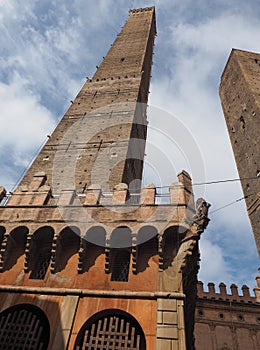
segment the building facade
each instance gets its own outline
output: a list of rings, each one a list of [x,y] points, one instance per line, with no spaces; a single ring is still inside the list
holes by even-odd
[[[230,288],[231,293],[228,293],[225,283],[220,283],[219,288],[219,292],[216,292],[214,283],[208,283],[208,290],[205,291],[202,282],[198,282],[197,288],[198,290],[198,296],[196,305],[195,322],[195,346],[196,350],[245,350],[243,349],[258,350],[260,347],[260,306],[255,296],[251,296],[248,286],[243,285],[241,295],[236,285],[232,284]]]
[[[178,176],[178,182],[169,186],[169,204],[156,204],[156,187],[152,183],[141,190],[140,184],[142,172],[146,134],[146,107],[156,26],[154,7],[130,11],[128,20],[92,79],[88,79],[53,133],[15,190],[0,209],[0,233],[1,243],[0,266],[0,329],[1,349],[81,349],[182,350],[195,348],[193,335],[199,253],[198,241],[209,220],[207,216],[208,205],[203,199],[199,199],[195,208],[190,175],[183,171]],[[0,188],[1,198],[6,195],[5,190]]]

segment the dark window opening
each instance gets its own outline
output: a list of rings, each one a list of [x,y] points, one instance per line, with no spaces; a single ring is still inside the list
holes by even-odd
[[[10,269],[16,264],[18,259],[25,253],[27,235],[29,231],[28,228],[24,227],[23,225],[12,230],[8,238],[7,243],[7,248],[8,253],[4,262],[3,267],[3,271],[9,270]]]
[[[32,271],[30,276],[29,279],[38,279],[42,280],[44,279],[48,268],[50,263],[51,254],[49,251],[45,253],[43,252],[40,253],[40,254],[35,265],[35,269]]]
[[[112,272],[111,281],[116,281],[127,282],[128,280],[130,261],[130,252],[125,250],[120,250],[114,253]]]
[[[50,263],[51,257],[51,252],[54,233],[53,228],[46,226],[38,229],[33,235],[30,243],[29,252],[27,255],[28,263],[28,268],[31,272],[29,279],[44,279]]]

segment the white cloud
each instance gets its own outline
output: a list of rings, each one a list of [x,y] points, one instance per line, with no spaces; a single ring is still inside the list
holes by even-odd
[[[214,281],[219,282],[226,281],[230,282],[232,280],[228,265],[224,258],[223,250],[216,244],[214,244],[208,239],[203,236],[200,242],[201,262],[201,266],[199,274],[199,280],[211,282]]]
[[[0,117],[1,129],[0,150],[3,151],[4,148],[10,148],[13,152],[15,156],[15,160],[16,164],[23,164],[25,165],[28,160],[25,159],[25,155],[41,143],[52,130],[54,126],[54,121],[49,111],[39,103],[36,95],[26,89],[26,85],[18,75],[15,75],[13,81],[9,84],[0,83],[0,93],[1,97],[0,104],[1,113]]]
[[[223,58],[223,54],[229,52],[232,47],[240,48],[246,50],[258,51],[259,47],[257,41],[260,31],[258,24],[259,20],[253,17],[249,18],[238,14],[222,14],[218,17],[214,18],[204,19],[197,24],[180,23],[172,27],[175,43],[180,48],[179,53],[181,53],[185,50],[195,50],[192,55],[193,58],[195,53],[195,63],[198,63],[197,58],[201,58],[200,53],[204,53],[206,56],[211,55],[215,62]],[[212,66],[212,62],[207,60],[206,72],[207,68]],[[196,52],[200,55],[196,57]],[[205,59],[203,61],[204,64]]]
[[[195,170],[191,169],[194,182],[237,178],[238,176],[234,159],[218,95],[219,80],[231,48],[235,46],[246,49],[256,50],[260,30],[254,19],[249,20],[239,15],[222,15],[216,18],[205,18],[196,24],[181,22],[171,27],[171,35],[167,40],[167,48],[169,52],[174,52],[174,56],[164,55],[167,65],[170,69],[170,75],[164,75],[152,83],[150,104],[159,106],[168,111],[180,120],[190,132],[194,138],[201,153],[206,171],[206,178],[198,178]],[[238,182],[233,184],[206,186],[206,195],[208,200],[213,202],[214,209],[242,197],[241,187]],[[204,188],[196,187],[197,195],[205,195]],[[234,220],[231,215],[222,215],[227,221]],[[172,133],[173,128],[170,120],[166,127]],[[149,126],[153,126],[154,120],[151,121]],[[161,49],[166,49],[158,47],[159,54]],[[165,121],[161,120],[162,126]],[[183,143],[188,142],[186,139]]]

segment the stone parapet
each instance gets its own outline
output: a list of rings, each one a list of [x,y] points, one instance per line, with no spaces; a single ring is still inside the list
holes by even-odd
[[[209,283],[208,284],[208,291],[204,290],[204,287],[203,282],[199,281],[197,284],[197,295],[199,298],[215,300],[232,301],[246,303],[253,303],[257,302],[256,297],[251,297],[249,288],[245,285],[243,285],[241,289],[242,291],[242,295],[239,295],[238,291],[238,287],[234,284],[231,284],[230,288],[231,292],[232,293],[228,294],[226,286],[222,281],[219,285],[219,292],[216,292],[215,288],[215,284],[211,282]]]
[[[73,205],[82,204],[88,206],[94,206],[98,205],[102,206],[111,205],[157,205],[159,197],[155,184],[149,184],[143,187],[140,191],[136,192],[130,191],[127,184],[121,183],[115,186],[112,192],[103,191],[100,184],[93,184],[89,186],[84,193],[78,193],[74,190],[67,189],[52,195],[50,186],[46,186],[46,178],[44,174],[40,173],[34,175],[32,182],[27,186],[19,186],[16,191],[12,192],[8,197],[7,206],[42,205]],[[179,181],[171,184],[168,189],[168,197],[166,192],[164,195],[164,203],[176,206],[183,206],[188,207],[194,210],[194,196],[192,190],[192,184],[190,176],[186,171],[182,171],[178,176]],[[6,195],[4,188],[0,186],[0,199]]]

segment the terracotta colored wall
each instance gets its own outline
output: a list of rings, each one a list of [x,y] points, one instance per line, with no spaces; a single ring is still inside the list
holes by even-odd
[[[76,315],[68,350],[72,350],[75,343],[76,337],[78,333],[83,325],[90,317],[96,313],[106,309],[119,309],[124,311],[130,314],[138,321],[142,328],[144,332],[146,339],[147,350],[155,350],[156,330],[156,301],[152,300],[134,300],[110,298],[109,299],[91,298],[84,298],[79,301],[78,311]]]

